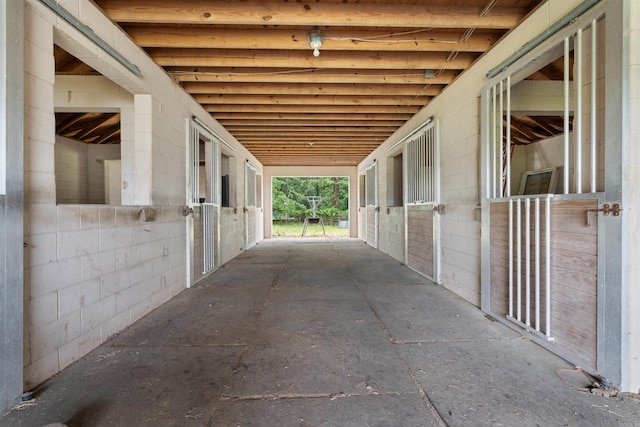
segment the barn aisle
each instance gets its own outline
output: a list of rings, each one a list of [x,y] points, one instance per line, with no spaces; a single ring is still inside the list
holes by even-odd
[[[486,318],[480,310],[440,286],[436,286],[393,259],[356,239],[267,239],[235,259],[197,286],[186,290],[36,389],[34,402],[0,417],[1,426],[42,426],[53,423],[80,426],[428,426],[640,425],[640,403],[631,396],[608,399],[569,387],[556,375],[557,370],[573,367],[503,325]],[[565,373],[564,378],[576,384],[584,383],[584,376]]]

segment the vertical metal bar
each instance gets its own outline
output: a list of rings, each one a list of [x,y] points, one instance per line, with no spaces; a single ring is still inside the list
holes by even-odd
[[[419,185],[418,190],[418,200],[424,200],[424,143],[425,137],[423,132],[420,138],[418,146],[418,157],[419,161],[418,166],[419,173],[418,175],[419,177],[418,181]]]
[[[546,313],[545,326],[545,334],[549,339],[551,336],[551,214],[550,197],[546,197],[545,200],[545,301],[545,309]]]
[[[428,137],[426,131],[423,135],[421,147],[421,182],[422,184],[421,199],[424,203],[428,198],[427,189],[428,182],[427,181],[427,145]]]
[[[499,178],[500,176],[499,185],[499,196],[502,197],[504,196],[503,187],[503,177],[505,172],[504,165],[504,154],[503,156],[504,138],[503,113],[504,107],[504,93],[503,80],[501,80],[499,84],[500,89],[499,100],[499,108],[500,112],[499,121],[499,136],[498,140],[499,152]]]
[[[595,193],[597,189],[597,158],[596,160],[597,152],[597,97],[597,21],[593,20],[591,24],[591,145],[590,166],[591,192]]]
[[[564,136],[564,190],[564,194],[569,194],[569,175],[570,171],[569,146],[570,141],[569,138],[569,93],[570,83],[569,76],[570,68],[569,56],[570,52],[569,47],[569,38],[565,38],[564,41],[564,130],[563,128]]]
[[[530,299],[530,276],[531,268],[530,245],[531,226],[530,221],[531,198],[527,197],[525,200],[525,239],[525,307],[526,311],[525,316],[525,323],[528,327],[530,324],[530,312],[531,306]]]
[[[576,142],[575,147],[576,152],[575,156],[576,170],[576,185],[575,192],[579,194],[582,193],[582,146],[583,142],[582,135],[582,95],[583,91],[582,80],[582,66],[583,62],[582,53],[582,28],[577,30],[574,46],[574,56],[575,68],[574,72],[575,88],[574,115],[574,133]]]
[[[513,199],[509,199],[509,227],[508,231],[509,237],[509,254],[508,256],[509,264],[508,268],[509,272],[509,316],[513,319],[513,288],[514,284],[513,271],[513,260],[514,262],[513,252]]]
[[[511,104],[510,100],[511,96],[511,82],[510,84],[511,77],[507,75],[507,81],[506,108],[506,115],[507,119],[506,128],[506,143],[505,156],[506,160],[505,185],[505,193],[508,198],[511,194],[511,154]]]
[[[516,281],[517,285],[517,308],[517,320],[522,322],[521,308],[522,296],[522,292],[521,288],[522,284],[522,274],[521,270],[522,258],[522,233],[521,226],[522,228],[521,219],[521,199],[517,199],[517,218],[516,222],[517,228],[516,232],[517,237],[516,241],[517,247],[517,267],[516,271],[517,275]]]
[[[200,162],[200,147],[199,143],[200,139],[200,132],[196,129],[194,141],[194,150],[195,154],[194,165],[194,176],[196,184],[195,202],[199,204],[200,196],[200,166],[199,168]]]
[[[436,202],[438,198],[437,195],[437,180],[436,175],[438,164],[437,165],[436,151],[437,137],[435,127],[433,124],[430,130],[431,135],[430,150],[430,166],[431,164],[430,172],[431,192],[430,199],[432,202]]]
[[[202,217],[202,237],[203,259],[204,263],[202,272],[203,274],[207,273],[208,269],[209,260],[208,255],[208,213],[207,205],[203,204],[201,208]]]
[[[427,201],[432,202],[433,200],[433,178],[432,180],[433,172],[433,133],[429,128],[429,137],[427,143],[427,186],[428,190]]]
[[[535,327],[536,331],[540,332],[540,261],[540,199],[538,196],[535,200]]]
[[[417,164],[418,166],[417,153],[417,139],[414,139],[411,143],[411,160],[412,178],[411,182],[412,186],[411,190],[412,192],[411,202],[415,202],[417,199],[417,192],[418,180],[419,178]]]
[[[415,199],[415,195],[413,192],[415,184],[416,176],[414,170],[414,161],[413,148],[414,140],[412,140],[407,143],[407,202],[412,204]]]
[[[493,86],[492,91],[492,118],[491,122],[492,134],[491,142],[492,146],[492,153],[490,165],[491,165],[492,187],[491,197],[494,198],[497,196],[496,181],[497,181],[496,174],[496,165],[497,137],[496,133],[497,129],[496,125],[497,121],[496,104],[496,86]]]

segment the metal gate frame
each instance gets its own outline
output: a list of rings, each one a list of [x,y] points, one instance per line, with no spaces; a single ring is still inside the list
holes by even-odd
[[[440,187],[440,148],[439,121],[431,117],[427,121],[418,127],[402,140],[405,144],[403,155],[404,209],[404,243],[405,265],[437,284],[441,284],[441,242],[440,215],[444,213],[444,208],[440,203],[441,198]],[[433,249],[433,276],[429,276],[413,268],[409,264],[408,231],[408,207],[417,205],[424,206],[433,211],[433,221],[432,225],[433,235],[432,243]],[[411,189],[409,183],[409,171],[408,164],[411,154],[409,144],[431,131],[433,132],[432,138],[433,146],[426,152],[412,153],[416,155],[428,156],[432,162],[432,169],[428,176],[428,189],[426,193],[430,195],[429,200],[413,200],[411,196]],[[416,189],[418,193],[426,190],[421,187]]]

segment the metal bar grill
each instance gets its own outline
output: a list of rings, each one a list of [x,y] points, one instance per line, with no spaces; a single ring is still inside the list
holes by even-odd
[[[199,148],[199,144],[200,136],[199,131],[195,127],[191,127],[192,132],[191,133],[190,156],[191,188],[191,203],[198,203],[200,191],[199,186],[199,163],[200,165],[199,156],[200,152]]]
[[[203,257],[204,261],[203,274],[205,274],[212,270],[216,267],[215,262],[215,219],[216,205],[211,203],[203,203],[201,207],[203,232],[202,231],[203,241]]]
[[[551,197],[547,195],[537,196],[514,197],[509,199],[509,299],[508,318],[526,328],[534,327],[536,332],[544,335],[547,339],[552,340],[551,327],[551,249],[550,238],[551,214],[550,205]],[[540,203],[544,203],[544,218]],[[533,254],[531,250],[531,237],[533,237]],[[543,296],[545,303],[544,307],[540,306]],[[541,227],[542,219],[544,219],[544,231]],[[534,286],[530,286],[533,279]],[[544,281],[544,288],[540,285]]]
[[[408,203],[432,203],[437,201],[438,195],[438,163],[437,134],[434,122],[418,135],[418,136],[407,142],[406,153],[407,151]]]

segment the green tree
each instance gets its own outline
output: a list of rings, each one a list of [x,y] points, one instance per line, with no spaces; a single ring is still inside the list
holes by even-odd
[[[349,197],[348,190],[349,185],[347,177],[273,177],[272,182],[272,206],[274,219],[293,219],[303,221],[305,216],[309,216],[313,213],[306,196],[320,196],[322,199],[317,212],[325,221],[332,222],[338,219],[348,217],[348,201]]]

